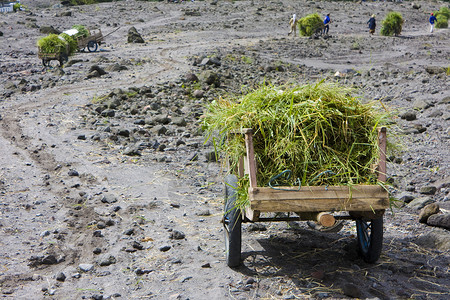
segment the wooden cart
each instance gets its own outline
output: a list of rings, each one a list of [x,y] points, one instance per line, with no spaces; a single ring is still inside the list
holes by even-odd
[[[92,29],[94,30],[89,30],[89,35],[86,37],[81,37],[77,38],[78,50],[82,50],[86,48],[89,52],[93,52],[97,51],[99,45],[104,41],[104,37],[102,33],[101,29]]]
[[[313,220],[326,227],[332,227],[337,220],[347,219],[356,220],[358,246],[363,259],[367,262],[372,263],[377,261],[381,253],[383,236],[383,213],[389,206],[389,196],[385,188],[379,185],[327,186],[305,186],[300,189],[296,187],[280,187],[276,189],[258,186],[256,179],[256,163],[254,154],[252,129],[244,129],[246,148],[246,156],[242,158],[237,169],[234,173],[227,176],[225,182],[225,201],[223,222],[225,229],[226,258],[228,266],[235,267],[240,264],[241,252],[241,222],[276,221],[309,221]],[[250,184],[248,192],[250,204],[243,212],[236,206],[238,177],[244,176],[244,174],[248,174]],[[386,178],[386,127],[379,130],[379,160],[376,170],[379,180],[384,182]],[[264,218],[260,216],[261,212],[295,212],[299,217],[282,217]],[[340,214],[334,217],[335,212]]]
[[[45,66],[48,66],[52,60],[57,60],[61,66],[66,62],[68,61],[69,51],[69,46],[67,43],[65,47],[59,47],[53,52],[49,53],[45,52],[39,47],[38,48],[38,58],[42,60],[42,64]]]

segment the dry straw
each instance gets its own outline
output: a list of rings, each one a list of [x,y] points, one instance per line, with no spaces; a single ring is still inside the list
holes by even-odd
[[[381,126],[386,115],[372,103],[363,104],[357,97],[352,96],[354,90],[337,84],[321,82],[302,86],[286,87],[263,86],[238,99],[231,97],[217,99],[209,105],[203,121],[203,126],[207,133],[207,139],[212,139],[221,156],[229,160],[231,168],[237,166],[239,159],[245,152],[244,136],[231,132],[239,132],[244,128],[252,128],[254,132],[254,143],[258,185],[266,186],[272,178],[286,170],[292,171],[291,179],[282,176],[273,184],[286,185],[294,185],[296,180],[301,181],[301,185],[330,185],[377,184],[377,179],[373,171],[373,165],[377,162],[378,156],[377,127]],[[246,203],[247,180],[243,178],[240,182],[240,201]]]

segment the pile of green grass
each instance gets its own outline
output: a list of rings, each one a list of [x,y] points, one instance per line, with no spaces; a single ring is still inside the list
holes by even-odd
[[[63,53],[70,54],[65,52],[67,52],[67,48],[68,42],[63,38],[55,34],[51,34],[49,35],[41,38],[37,41],[37,45],[43,53]]]
[[[69,45],[69,53],[67,54],[71,55],[78,50],[78,44],[76,40],[71,36],[66,33],[61,33],[60,35]]]
[[[334,185],[377,184],[377,178],[372,168],[377,161],[379,152],[377,128],[382,125],[387,116],[374,107],[374,103],[363,104],[357,97],[352,96],[353,90],[336,84],[321,82],[315,84],[292,87],[282,87],[264,86],[240,98],[219,98],[209,105],[203,120],[203,127],[206,131],[208,139],[212,139],[221,156],[228,159],[232,170],[237,166],[239,160],[245,153],[244,137],[240,134],[229,134],[233,132],[239,132],[244,128],[252,128],[254,132],[254,144],[258,186],[267,186],[271,178],[287,170],[292,171],[292,177],[287,181],[278,183],[282,185],[297,185],[296,180],[301,181],[301,185]],[[247,205],[248,179],[240,179],[239,200],[240,205]]]
[[[316,13],[314,13],[306,16],[300,19],[298,23],[299,32],[301,36],[310,36],[315,33],[315,31],[323,25],[323,22],[320,16]]]
[[[78,33],[74,35],[74,37],[75,39],[81,37],[87,37],[89,36],[89,32],[87,28],[85,26],[81,25],[73,25],[72,28],[78,30]]]
[[[396,36],[400,34],[402,30],[402,26],[404,21],[402,16],[400,13],[396,12],[390,12],[382,22],[382,27],[380,33],[384,36],[389,36],[396,35]]]
[[[436,28],[448,28],[448,20],[450,17],[450,11],[448,7],[444,6],[442,6],[439,11],[435,11],[434,14],[435,15],[437,20],[436,24]]]

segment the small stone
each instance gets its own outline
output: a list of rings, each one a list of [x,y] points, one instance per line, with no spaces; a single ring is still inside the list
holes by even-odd
[[[98,262],[99,266],[108,266],[116,263],[116,258],[112,255],[104,255]]]
[[[110,194],[104,194],[102,198],[101,197],[101,202],[104,203],[112,204],[113,203],[117,202],[118,200],[114,195]]]
[[[428,218],[433,215],[439,213],[439,211],[440,209],[438,204],[434,203],[426,205],[420,212],[419,215],[419,222],[422,223],[427,223]]]
[[[98,248],[98,247],[94,249],[93,252],[93,253],[97,255],[101,253],[102,252],[101,248]]]
[[[267,229],[265,225],[260,223],[253,223],[249,225],[247,229],[249,232],[266,231]]]
[[[134,248],[138,250],[143,250],[144,248],[144,246],[137,241],[133,241],[132,246]]]
[[[50,231],[47,230],[40,233],[41,238],[42,237],[45,237],[50,235],[51,234]]]
[[[59,272],[56,276],[56,280],[62,282],[64,282],[66,278],[65,274],[63,272]]]
[[[94,266],[93,264],[81,264],[77,267],[81,270],[80,271],[84,272],[88,272],[92,270]]]
[[[204,264],[200,267],[205,268],[211,268],[211,267],[210,263],[205,263],[207,264]]]
[[[124,235],[128,235],[129,236],[133,234],[134,234],[134,228],[129,228],[131,229],[127,229],[124,233]]]
[[[414,111],[407,111],[400,115],[400,118],[403,119],[408,120],[406,121],[411,121],[416,120],[417,116],[416,117],[416,112]]]
[[[202,98],[204,95],[204,91],[202,90],[196,90],[193,92],[193,96],[196,98]]]
[[[162,252],[166,252],[171,249],[171,246],[170,245],[166,245],[161,247],[158,249]]]
[[[211,214],[209,210],[203,210],[198,212],[195,214],[198,216],[210,216]]]
[[[148,274],[154,271],[149,269],[144,269],[138,268],[137,270],[136,268],[135,274],[138,275],[143,275]]]
[[[102,230],[96,230],[93,232],[93,236],[96,237],[103,237],[103,235],[101,231]]]
[[[185,234],[184,233],[180,231],[174,230],[170,235],[170,239],[180,240],[185,238]]]
[[[79,176],[79,173],[75,170],[71,169],[68,171],[68,175],[71,176]]]
[[[420,189],[420,193],[426,195],[434,195],[436,193],[437,189],[436,187],[432,186],[425,186]]]

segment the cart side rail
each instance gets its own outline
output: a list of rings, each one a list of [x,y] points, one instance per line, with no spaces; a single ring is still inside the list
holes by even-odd
[[[276,190],[269,187],[265,187],[249,188],[250,209],[259,211],[270,212],[311,212],[334,211],[373,211],[385,209],[389,207],[389,202],[388,193],[384,187],[377,185],[357,185],[355,186],[306,186],[299,190],[295,186],[290,191],[288,186],[280,190]]]

